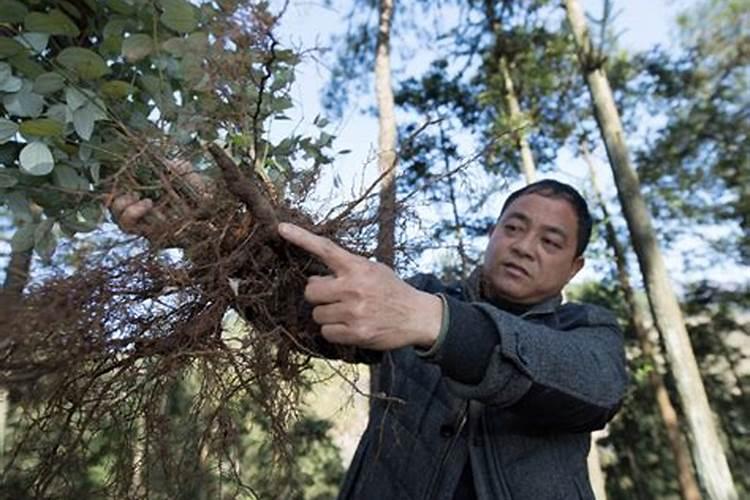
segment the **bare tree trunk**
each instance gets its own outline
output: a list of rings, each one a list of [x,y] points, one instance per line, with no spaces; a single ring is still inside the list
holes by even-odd
[[[6,275],[2,290],[0,290],[0,311],[0,326],[6,321],[5,314],[11,314],[15,305],[20,299],[29,278],[30,267],[32,259],[32,249],[22,252],[13,252],[10,256],[10,260],[6,269]],[[5,444],[7,440],[7,421],[10,409],[9,392],[6,387],[0,386],[0,465],[3,461],[5,456]],[[0,346],[5,345],[5,339],[0,336]]]
[[[390,47],[390,37],[394,4],[394,0],[379,0],[379,20],[375,62],[375,86],[379,123],[378,146],[378,169],[382,176],[378,214],[378,232],[375,256],[378,261],[392,268],[395,264],[396,183],[395,185],[397,157],[396,153],[397,137],[394,99],[391,80]],[[379,365],[371,365],[369,372],[371,394],[379,393],[378,380]]]
[[[606,476],[601,466],[601,460],[599,455],[597,442],[600,438],[600,436],[603,431],[594,431],[591,436],[591,446],[590,451],[587,457],[587,462],[590,480],[596,500],[606,500]]]
[[[146,441],[146,427],[144,415],[138,415],[134,423],[135,433],[135,441],[133,445],[133,458],[131,482],[129,494],[133,498],[141,498],[148,497],[148,486],[146,481],[145,472],[147,456]]]
[[[523,117],[506,55],[501,53],[498,62],[498,66],[503,82],[505,98],[505,106],[513,128],[513,137],[521,157],[521,171],[528,185],[536,180],[536,165],[522,123]],[[497,37],[501,32],[501,22],[495,14],[495,1],[485,0],[484,7],[490,31]]]
[[[376,49],[375,68],[375,86],[379,119],[378,166],[383,177],[380,194],[378,241],[376,251],[376,256],[379,261],[393,268],[395,261],[396,188],[395,184],[396,170],[396,129],[395,106],[391,80],[390,49],[390,34],[394,4],[393,0],[380,0],[379,7],[379,25]]]
[[[668,439],[678,472],[678,480],[682,498],[686,500],[700,500],[701,494],[693,472],[692,463],[688,447],[680,428],[678,416],[670,400],[663,378],[656,367],[654,346],[649,338],[645,322],[646,314],[636,299],[635,292],[630,282],[624,248],[618,238],[600,188],[598,184],[595,168],[586,143],[581,142],[581,153],[589,168],[595,194],[604,215],[605,237],[614,254],[620,285],[631,316],[632,324],[644,356],[653,368],[649,373],[649,382],[655,395],[660,414],[664,423]]]
[[[651,218],[641,193],[638,177],[631,163],[618,113],[609,83],[600,61],[595,60],[583,12],[577,0],[564,0],[567,16],[578,46],[578,57],[593,101],[596,118],[604,140],[617,187],[619,197],[642,272],[655,324],[663,339],[693,439],[693,454],[700,479],[710,498],[718,500],[737,500],[737,494],[700,375],[677,299],[670,282],[651,222]]]
[[[499,67],[504,84],[506,103],[509,115],[514,128],[513,135],[520,152],[521,160],[521,169],[527,184],[533,183],[536,179],[536,168],[535,163],[525,131],[521,123],[524,115],[521,111],[515,88],[509,68],[509,64],[505,55],[501,55],[499,61]]]

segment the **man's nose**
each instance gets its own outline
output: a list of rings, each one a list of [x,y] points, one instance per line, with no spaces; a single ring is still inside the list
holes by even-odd
[[[511,250],[521,258],[529,259],[533,259],[533,254],[532,247],[533,243],[531,235],[528,234],[515,240],[511,246]]]

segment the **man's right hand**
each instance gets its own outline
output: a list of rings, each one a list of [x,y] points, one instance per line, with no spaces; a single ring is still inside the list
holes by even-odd
[[[123,231],[138,234],[147,234],[149,231],[149,226],[145,219],[147,214],[151,212],[154,207],[154,201],[148,198],[141,199],[136,193],[127,193],[122,195],[115,197],[111,204],[110,209],[114,220]]]

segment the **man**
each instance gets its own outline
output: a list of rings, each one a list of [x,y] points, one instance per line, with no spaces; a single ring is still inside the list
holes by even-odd
[[[279,235],[319,257],[335,275],[310,278],[304,297],[315,306],[313,316],[326,340],[383,352],[379,386],[385,394],[372,405],[370,421],[353,460],[341,492],[341,498],[364,499],[593,499],[586,466],[591,431],[602,428],[619,407],[626,383],[625,362],[621,335],[614,316],[595,306],[561,304],[561,290],[584,265],[583,254],[591,233],[591,221],[585,201],[572,187],[546,179],[514,192],[505,204],[486,250],[482,267],[468,282],[455,287],[446,287],[432,276],[420,275],[407,284],[386,267],[351,254],[324,239],[296,227],[282,223]]]
[[[617,410],[624,394],[626,378],[622,337],[615,319],[608,311],[589,305],[561,304],[561,290],[584,264],[583,254],[591,234],[591,220],[585,201],[572,187],[552,180],[542,180],[513,193],[506,201],[485,253],[483,264],[466,283],[448,287],[429,274],[402,281],[387,267],[352,254],[325,239],[290,224],[279,225],[280,236],[315,255],[327,265],[334,275],[310,278],[304,296],[314,306],[313,317],[327,342],[353,345],[380,356],[380,395],[374,398],[368,423],[339,495],[346,499],[593,499],[586,466],[591,431],[602,428]],[[147,210],[142,201],[123,208],[120,221],[130,224],[127,210],[136,215]]]

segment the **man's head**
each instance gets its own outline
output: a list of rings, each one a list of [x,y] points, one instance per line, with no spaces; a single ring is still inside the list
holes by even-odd
[[[591,234],[592,221],[585,201],[577,191],[569,185],[552,180],[543,180],[526,186],[510,195],[504,205],[485,252],[483,270],[486,294],[492,299],[500,299],[521,304],[535,304],[558,294],[584,264],[583,254]]]

